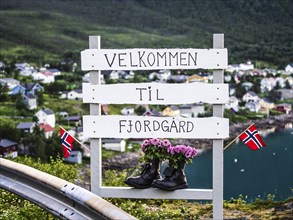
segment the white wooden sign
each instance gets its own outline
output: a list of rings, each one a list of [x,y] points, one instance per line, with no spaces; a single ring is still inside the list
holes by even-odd
[[[229,138],[229,119],[219,117],[199,118],[168,117],[158,117],[136,116],[129,116],[111,115],[107,116],[103,115],[104,116],[83,116],[84,132],[89,138],[190,138],[205,138],[212,139]]]
[[[228,59],[227,49],[194,49],[190,48],[184,49],[153,49],[137,48],[135,49],[87,49],[81,52],[81,67],[83,71],[96,70],[143,70],[166,69],[196,69],[200,68],[207,69],[227,69]]]
[[[227,103],[229,99],[228,90],[228,84],[213,84],[201,83],[179,84],[148,83],[130,84],[119,84],[97,85],[92,85],[88,83],[83,83],[83,103],[99,103],[106,104],[110,103],[115,104],[163,104],[161,105],[170,104],[181,104],[198,103],[200,102],[214,104],[212,103],[221,104]]]

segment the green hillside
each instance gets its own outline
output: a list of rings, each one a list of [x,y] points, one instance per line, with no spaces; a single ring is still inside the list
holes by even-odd
[[[66,58],[79,61],[79,52],[88,47],[88,35],[100,35],[102,39],[102,48],[155,47],[159,48],[172,47],[185,47],[204,48],[212,46],[212,33],[225,33],[225,45],[229,50],[229,63],[243,62],[249,59],[253,61],[264,61],[276,65],[281,69],[287,64],[293,62],[293,1],[287,0],[218,0],[214,1],[190,0],[72,0],[0,0],[0,7],[1,11],[0,18],[0,59],[9,62],[20,62],[24,61],[37,63],[52,62],[58,62]]]

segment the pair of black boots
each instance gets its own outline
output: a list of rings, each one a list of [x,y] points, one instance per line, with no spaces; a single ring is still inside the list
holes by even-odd
[[[158,188],[164,190],[171,191],[179,189],[183,189],[188,187],[186,177],[184,171],[185,166],[185,162],[182,161],[176,169],[171,166],[167,167],[163,172],[164,176],[163,178],[161,177],[160,172],[160,160],[158,159],[154,159],[149,163],[143,164],[142,167],[143,167],[142,171],[139,176],[133,177],[128,177],[125,181],[126,184],[135,188],[142,189],[153,187]]]

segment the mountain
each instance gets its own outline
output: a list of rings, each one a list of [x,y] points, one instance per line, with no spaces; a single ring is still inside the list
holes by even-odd
[[[283,69],[287,63],[293,63],[293,1],[289,0],[160,0],[33,0],[0,0],[0,59],[9,62],[20,62],[24,61],[37,63],[52,62],[58,62],[62,59],[72,59],[79,62],[79,52],[88,48],[88,35],[100,35],[102,48],[132,48],[136,47],[159,48],[185,47],[202,48],[212,48],[212,33],[225,33],[225,46],[229,51],[229,63],[244,62],[249,59],[254,62],[258,61],[267,63]]]

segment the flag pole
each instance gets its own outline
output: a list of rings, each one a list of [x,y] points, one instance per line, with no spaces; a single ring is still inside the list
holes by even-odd
[[[255,124],[253,123],[248,127],[241,133],[237,136],[227,145],[223,148],[223,151],[227,149],[230,145],[236,141],[239,137],[240,136],[248,129],[253,125]]]
[[[90,150],[85,146],[77,139],[73,136],[71,137],[83,147],[90,152]],[[59,127],[60,127],[67,132],[69,132],[65,129],[64,129],[60,124]]]

